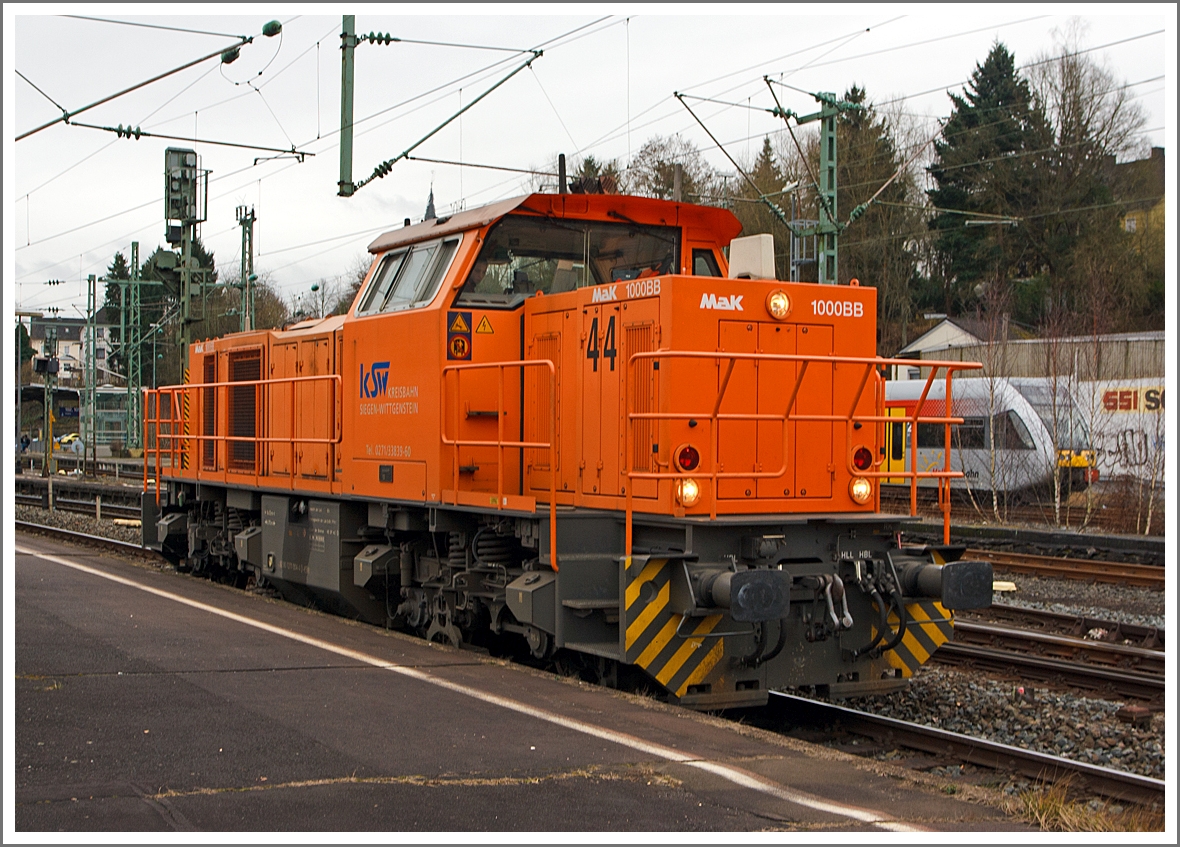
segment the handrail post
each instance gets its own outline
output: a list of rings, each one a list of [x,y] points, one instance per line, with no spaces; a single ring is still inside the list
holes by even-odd
[[[633,530],[632,524],[633,508],[634,469],[632,465],[634,453],[633,414],[632,404],[634,392],[628,390],[631,381],[631,369],[635,367],[636,354],[632,353],[628,359],[626,372],[628,385],[624,387],[625,419],[624,444],[624,467],[627,485],[625,495],[625,533],[624,570],[630,565],[632,552]]]
[[[498,391],[497,402],[497,506],[498,511],[503,509],[504,491],[504,461],[503,432],[504,416],[503,412],[504,400],[504,371],[505,365],[501,364],[497,369],[497,387]]]
[[[949,366],[946,370],[945,405],[945,412],[947,419],[945,426],[944,456],[945,458],[944,471],[951,472],[951,426],[950,419],[953,413],[952,392],[952,381],[953,371]],[[943,514],[943,544],[950,545],[950,525],[951,495],[950,476],[941,478],[939,482],[940,504]]]
[[[551,567],[554,572],[558,572],[556,517],[556,475],[557,469],[556,454],[557,430],[556,407],[556,367],[550,360],[549,366],[550,372],[550,443],[549,447],[550,459],[550,549]]]

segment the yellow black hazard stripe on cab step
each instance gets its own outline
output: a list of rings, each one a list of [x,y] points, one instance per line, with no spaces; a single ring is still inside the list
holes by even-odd
[[[180,392],[182,421],[182,432],[186,437],[182,439],[180,455],[181,469],[186,471],[189,466],[189,453],[193,440],[187,437],[191,435],[190,422],[190,391],[185,390]],[[183,384],[190,384],[190,372],[186,366],[183,371]]]
[[[725,653],[724,636],[709,634],[717,629],[724,616],[688,617],[669,610],[672,578],[682,574],[682,564],[676,559],[634,556],[627,561],[624,573],[624,614],[622,619],[625,660],[642,668],[658,682],[678,697],[682,697],[694,686],[708,681]]]
[[[925,663],[939,646],[953,638],[953,615],[935,600],[923,600],[905,605],[909,626],[901,643],[894,649],[885,653],[883,658],[892,666],[900,669],[903,677],[910,677],[919,666]],[[888,621],[895,633],[898,619],[891,610]]]

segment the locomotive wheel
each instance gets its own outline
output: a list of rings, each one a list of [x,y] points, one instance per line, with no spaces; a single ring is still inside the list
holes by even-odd
[[[532,655],[534,658],[543,659],[547,657],[550,651],[551,645],[551,640],[549,634],[535,627],[529,626],[527,629],[526,639]]]

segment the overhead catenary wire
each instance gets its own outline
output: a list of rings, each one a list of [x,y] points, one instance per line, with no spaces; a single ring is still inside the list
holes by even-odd
[[[770,200],[767,195],[763,195],[761,191],[753,180],[737,163],[728,153],[707,127],[677,93],[675,95],[704,130],[717,145],[722,152],[734,166],[737,171],[758,194],[762,200],[780,222],[793,232],[796,232],[788,220],[786,214],[777,204]]]
[[[258,146],[235,142],[153,133],[136,128],[119,126],[114,127],[95,125],[72,121],[71,125],[83,128],[93,129],[117,133],[121,137],[132,138],[145,137],[187,142],[197,144],[205,144],[268,152],[289,153],[300,157],[317,155],[310,152],[296,150],[294,146],[289,149]]]
[[[846,33],[824,42],[806,47],[767,61],[754,64],[745,70],[762,67],[792,56],[799,55],[818,48],[840,41],[846,40],[852,36],[884,26],[884,24],[878,24],[865,30],[857,29],[850,33]],[[1007,22],[983,28],[957,32],[940,38],[944,40],[950,38],[974,34],[981,31],[996,29],[1028,22],[1036,18]],[[616,127],[591,143],[590,148],[617,137],[620,127]],[[743,72],[737,71],[713,79],[703,83],[688,86],[681,92],[697,88]],[[742,82],[721,93],[723,94],[737,90],[744,85],[757,83],[761,87],[761,75],[759,77]],[[804,68],[814,67],[818,59],[812,59],[808,63],[781,73],[786,74],[793,74]],[[640,126],[648,126],[675,114],[674,110]],[[655,109],[660,105],[660,100],[639,114],[645,114]],[[909,46],[921,46],[919,45],[887,47],[886,51],[892,50],[905,49]],[[850,59],[852,57],[841,57],[840,59],[823,64],[833,64]],[[894,18],[884,23],[892,23],[900,18]]]
[[[104,222],[118,216],[132,212],[149,205],[154,202],[158,202],[163,199],[161,197],[147,203],[138,205],[104,217],[60,232],[53,235],[47,236],[17,248],[19,250],[29,246],[34,246],[40,243],[43,243],[58,237],[76,232],[89,226]],[[216,182],[242,172],[250,169],[254,165],[252,165],[211,178],[211,182]],[[338,145],[337,143],[333,143],[317,152],[324,152],[332,149]],[[419,95],[397,105],[404,105],[420,98],[423,95]],[[432,89],[430,93],[436,92],[447,87],[447,84]],[[327,138],[338,133],[338,130],[325,134],[324,138]],[[275,174],[266,175],[269,176],[273,176],[287,168],[283,167]],[[474,74],[468,74],[460,79],[466,79]],[[493,66],[497,66],[505,62],[496,62]],[[367,132],[378,127],[373,127],[364,131]],[[358,133],[358,136],[364,134],[363,132],[362,133]],[[558,36],[559,38],[563,36]]]
[[[153,29],[203,35],[233,38],[245,39],[248,37],[239,34],[225,33],[170,26],[140,22],[111,19],[78,15],[62,15],[66,18]]]
[[[188,68],[215,57],[219,57],[228,48],[224,48],[186,63],[178,67],[155,76],[149,79],[102,98],[88,105],[70,112],[65,113],[61,117],[18,135],[15,140],[19,141],[58,123],[64,122],[68,123],[70,118],[129,93],[144,87]],[[240,46],[248,42],[248,40],[232,46]]]
[[[474,106],[518,73],[526,68],[530,67],[532,62],[541,57],[541,51],[534,51],[534,55],[465,106],[460,111],[453,115],[409,147],[402,153],[377,165],[370,176],[356,183],[353,190],[357,191],[375,179],[384,177],[389,171],[391,167],[419,146],[439,132],[460,115]]]
[[[596,19],[585,24],[580,25],[539,43],[536,48],[547,47],[551,49],[563,46],[572,42],[604,30],[618,23],[617,21],[613,23],[609,23],[597,30],[586,32],[586,30],[596,25],[608,20],[610,16],[605,16]],[[430,93],[442,90],[459,82],[465,81],[478,74],[483,70],[497,67],[511,61],[508,59],[504,59],[484,68],[464,75],[457,80],[454,80],[449,83],[445,83],[423,94],[414,97],[388,108],[354,122],[354,125],[368,120],[392,109],[409,103],[424,96],[428,96]],[[91,222],[90,223],[81,225],[35,241],[30,241],[25,245],[18,249],[25,247],[30,247],[79,230],[89,226],[104,222],[113,218],[139,209],[151,204],[149,203],[136,206]],[[301,56],[306,54],[310,50],[310,46],[285,66],[268,78],[268,82],[273,80],[293,65]],[[249,167],[215,177],[212,181],[217,181],[249,169]],[[206,108],[213,108],[217,105],[223,104],[232,100],[244,96],[248,96],[248,92],[227,99]],[[321,36],[318,40],[322,40],[328,34],[335,30],[335,24]],[[333,130],[325,135],[324,138],[337,134],[339,130]],[[161,124],[169,122],[177,118],[170,118],[160,122]],[[337,145],[331,145],[324,150],[333,149]],[[281,172],[287,168],[281,168],[277,173]],[[211,68],[207,73],[211,73],[214,68]],[[266,176],[272,176],[277,174],[271,174]],[[264,81],[263,85],[268,84]],[[191,84],[184,89],[185,91]],[[184,115],[180,115],[179,117],[184,117]],[[317,132],[317,141],[319,137]],[[115,144],[112,140],[111,144]],[[52,265],[47,267],[54,267]]]
[[[270,175],[267,175],[267,176],[263,178],[269,178]],[[417,158],[415,157],[408,157],[411,158]],[[464,164],[466,164],[465,162]],[[521,170],[523,170],[522,168]]]
[[[38,86],[34,83],[24,74],[20,70],[15,70],[16,74],[30,86],[61,111],[65,113],[68,111]]]
[[[26,196],[32,194],[48,185],[74,168],[117,143],[118,139],[116,138],[87,155],[29,191],[25,192]],[[179,97],[215,70],[217,66],[213,66],[189,83],[183,88],[143,118],[137,122],[137,126],[145,122],[171,102]]]

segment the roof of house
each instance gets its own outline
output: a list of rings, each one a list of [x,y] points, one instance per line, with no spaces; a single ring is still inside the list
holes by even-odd
[[[1165,197],[1165,152],[1163,147],[1153,147],[1148,158],[1115,164],[1111,156],[1109,163],[1111,174],[1111,186],[1115,199],[1122,203],[1127,210],[1145,209],[1153,207]]]
[[[1012,322],[1005,316],[999,321],[994,322],[981,318],[957,316],[944,318],[896,354],[901,357],[942,349],[947,349],[984,343],[990,340],[1018,340],[1032,338],[1036,335],[1021,326]]]
[[[43,317],[41,318],[32,318],[29,323],[29,329],[30,339],[44,339],[46,326],[56,326],[58,334],[58,338],[61,342],[81,340],[87,323],[84,317]],[[104,328],[116,326],[119,322],[119,310],[103,306],[96,314],[96,325]]]

